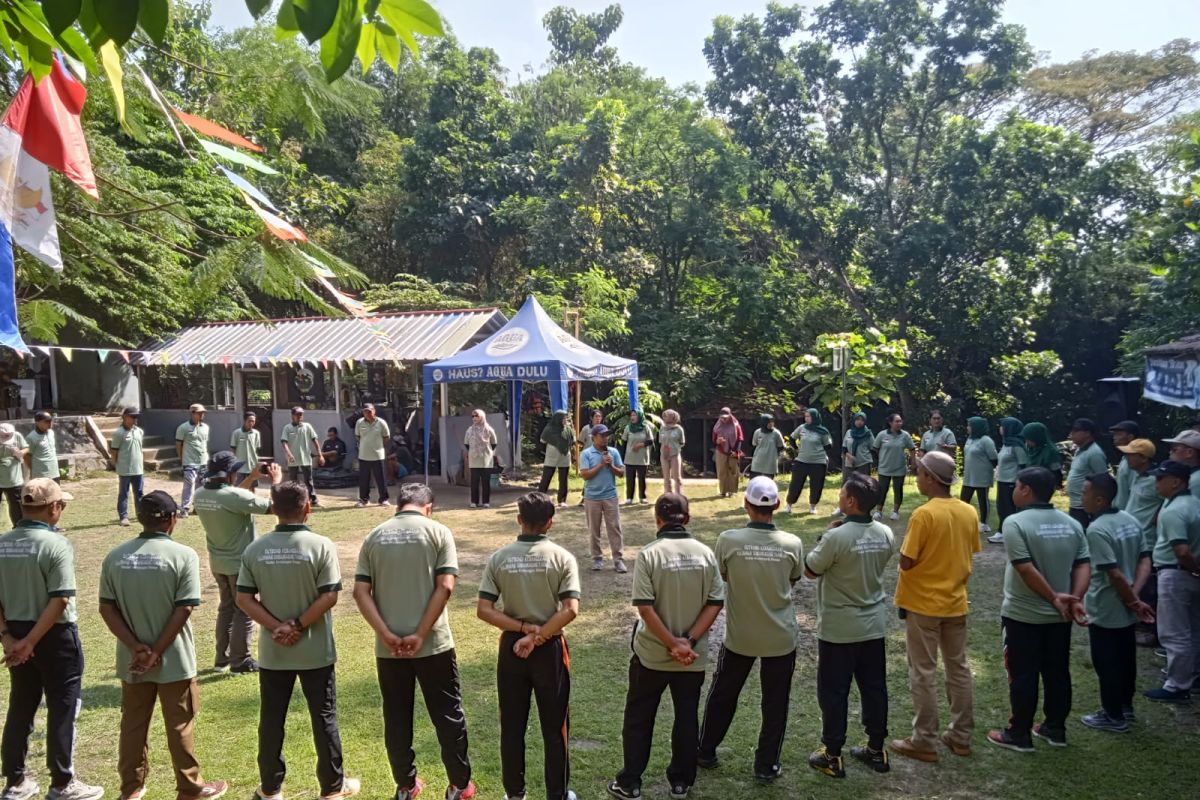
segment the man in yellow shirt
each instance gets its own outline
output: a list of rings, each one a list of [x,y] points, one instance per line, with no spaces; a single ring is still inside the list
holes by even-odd
[[[972,572],[973,554],[981,550],[978,514],[971,505],[950,496],[950,486],[957,482],[954,457],[942,452],[928,452],[917,460],[917,486],[928,502],[913,512],[901,550],[900,573],[894,602],[905,621],[910,685],[914,707],[913,735],[891,742],[893,752],[924,762],[938,761],[937,655],[941,648],[951,714],[949,727],[939,738],[955,755],[968,756],[973,726],[973,683],[966,650],[968,601],[967,584]]]

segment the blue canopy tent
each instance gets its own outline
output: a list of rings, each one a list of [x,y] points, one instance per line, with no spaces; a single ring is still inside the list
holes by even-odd
[[[443,359],[426,364],[423,369],[424,415],[424,452],[429,453],[433,390],[435,384],[480,381],[507,381],[511,419],[510,434],[514,454],[520,453],[520,410],[524,382],[548,382],[552,411],[568,411],[567,382],[572,381],[627,380],[631,406],[638,405],[638,365],[636,361],[607,354],[580,341],[553,322],[532,294],[512,319],[491,337],[470,348]],[[426,481],[429,476],[426,457]]]

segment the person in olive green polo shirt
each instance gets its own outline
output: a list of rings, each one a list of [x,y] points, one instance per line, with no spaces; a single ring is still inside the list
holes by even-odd
[[[390,437],[390,432],[387,422],[376,415],[375,405],[367,402],[362,409],[363,416],[355,423],[354,431],[357,443],[359,468],[359,496],[358,507],[364,507],[369,503],[371,481],[373,477],[377,487],[380,507],[389,505],[389,497],[384,467],[386,460],[386,444]]]
[[[781,773],[780,758],[787,720],[791,683],[795,667],[798,626],[792,600],[792,588],[803,572],[802,544],[800,538],[776,528],[772,518],[780,503],[777,483],[769,476],[756,476],[750,481],[744,494],[744,507],[750,522],[743,528],[725,531],[719,537],[714,551],[726,589],[726,633],[707,700],[700,737],[699,766],[711,769],[717,765],[717,748],[724,739],[738,707],[741,690],[755,661],[760,659],[761,702],[761,727],[754,759],[754,775],[762,783],[773,782]]]
[[[25,482],[23,464],[27,449],[27,443],[23,436],[15,430],[11,423],[0,423],[0,492],[7,503],[10,521],[14,527],[21,519],[21,490]]]
[[[318,466],[324,466],[324,460],[318,435],[311,424],[303,420],[304,410],[302,406],[296,406],[291,409],[291,422],[284,426],[281,436],[287,462],[289,480],[298,482],[301,478],[309,492],[310,500],[313,507],[319,507],[320,503],[317,497],[313,480],[313,465],[314,455]]]
[[[194,748],[193,730],[198,704],[195,649],[190,622],[191,611],[201,603],[199,559],[195,551],[172,540],[179,510],[173,498],[163,490],[146,494],[136,509],[144,531],[136,538],[115,547],[104,559],[101,570],[99,597],[101,617],[118,641],[116,652],[117,673],[122,683],[121,718],[117,766],[121,781],[121,797],[132,798],[144,792],[149,769],[148,736],[156,700],[161,704],[178,797],[217,800],[228,789],[224,781],[204,782]]]
[[[255,491],[257,484],[259,460],[259,450],[261,446],[261,432],[256,428],[257,415],[252,411],[245,411],[242,426],[231,433],[229,448],[242,464],[238,474],[237,482],[241,483],[246,480],[250,491]],[[249,476],[253,476],[257,479],[252,482],[248,481]]]
[[[817,635],[818,643],[817,694],[822,716],[822,748],[809,756],[808,763],[814,770],[833,777],[845,777],[842,749],[846,739],[849,693],[852,680],[857,683],[860,694],[862,720],[869,740],[865,747],[851,747],[851,756],[882,774],[891,768],[885,746],[888,718],[885,640],[888,608],[882,584],[883,572],[898,548],[890,527],[870,518],[870,510],[878,502],[879,490],[876,480],[856,473],[843,483],[838,504],[846,517],[823,534],[805,560],[804,574],[817,582]]]
[[[477,616],[502,631],[497,664],[497,684],[500,715],[500,749],[503,787],[509,800],[525,798],[525,736],[532,695],[536,700],[545,753],[544,776],[548,800],[575,800],[576,794],[570,790],[569,739],[570,659],[562,631],[579,613],[580,580],[576,559],[568,550],[550,541],[547,535],[553,524],[555,511],[554,501],[544,493],[530,492],[517,501],[521,536],[489,557],[480,583]]]
[[[122,416],[122,424],[113,433],[110,445],[110,455],[114,462],[119,481],[117,507],[119,522],[122,526],[130,525],[128,510],[128,495],[131,489],[134,497],[135,511],[143,496],[143,477],[144,473],[143,452],[144,431],[138,426],[139,410],[131,406],[124,409]]]
[[[47,411],[39,411],[34,416],[34,428],[25,436],[28,447],[26,456],[31,478],[48,478],[58,482],[60,478],[57,452],[56,437],[53,427],[53,415]]]
[[[321,800],[340,800],[360,793],[360,781],[345,775],[336,712],[335,648],[331,612],[342,586],[337,550],[331,540],[312,531],[307,524],[311,509],[306,487],[293,481],[272,486],[271,505],[278,522],[275,530],[255,540],[245,549],[237,582],[238,606],[271,635],[259,637],[260,711],[258,745],[259,786],[255,796],[261,800],[281,800],[286,770],[282,754],[288,706],[298,678],[308,707],[317,756],[317,772]]]
[[[189,420],[182,423],[177,427],[175,438],[176,456],[181,460],[183,473],[183,485],[180,504],[180,516],[185,517],[190,513],[193,495],[202,476],[203,469],[209,458],[208,447],[210,428],[204,421],[206,409],[202,404],[196,403],[189,407]]]
[[[1072,621],[1087,622],[1082,600],[1090,580],[1090,550],[1081,522],[1054,508],[1051,503],[1058,480],[1046,467],[1035,466],[1019,471],[1013,499],[1020,511],[1006,518],[1002,529],[1008,562],[1004,580],[1004,597],[1001,608],[1005,662],[1007,668],[1011,711],[1008,728],[989,731],[987,742],[1016,752],[1033,752],[1032,734],[1055,746],[1066,746],[1066,722],[1071,703],[1070,645]],[[1040,681],[1043,689],[1044,723],[1034,726]]]
[[[663,692],[670,688],[674,710],[671,759],[666,772],[672,798],[685,798],[695,781],[697,767],[698,709],[708,655],[708,631],[724,605],[724,586],[714,552],[708,546],[692,538],[686,526],[690,520],[688,500],[680,493],[665,493],[655,503],[657,538],[640,551],[634,568],[632,603],[640,614],[633,639],[622,736],[624,752],[623,768],[607,786],[610,795],[622,800],[641,797],[641,779],[649,761],[656,717]]]
[[[450,529],[431,518],[435,499],[431,488],[423,484],[410,483],[399,486],[396,515],[372,531],[361,545],[355,576],[354,598],[361,613],[376,633],[376,663],[383,703],[385,742],[397,790],[395,800],[413,800],[424,788],[417,775],[412,746],[414,690],[419,683],[438,737],[450,786],[445,795],[448,800],[466,800],[475,794],[467,751],[467,728],[461,700],[458,665],[446,607],[455,587],[458,571],[456,545]]]
[[[87,785],[76,779],[73,766],[75,722],[80,707],[84,658],[76,625],[74,551],[70,542],[54,530],[71,497],[51,478],[33,478],[22,489],[22,519],[12,531],[0,535],[0,642],[3,648],[3,663],[8,667],[10,691],[0,752],[6,800],[29,800],[41,793],[37,783],[26,769],[28,742],[43,695],[46,703],[46,759],[52,781],[46,800],[98,800],[104,793],[103,787]]]

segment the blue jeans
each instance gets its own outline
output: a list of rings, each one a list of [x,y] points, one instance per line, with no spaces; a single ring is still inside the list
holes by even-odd
[[[190,510],[193,494],[197,485],[202,478],[204,471],[204,467],[197,465],[195,466],[183,466],[183,485],[180,506],[181,509]]]
[[[119,486],[117,502],[117,508],[119,519],[128,519],[128,492],[132,488],[135,505],[135,512],[143,497],[143,475],[133,475],[129,476],[119,476]]]

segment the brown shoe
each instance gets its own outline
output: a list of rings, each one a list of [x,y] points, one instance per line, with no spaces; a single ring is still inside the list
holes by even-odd
[[[228,786],[225,781],[211,781],[205,783],[198,794],[190,795],[179,794],[176,800],[217,800],[226,793]]]
[[[910,738],[891,740],[889,747],[893,752],[912,759],[924,762],[937,762],[939,757],[936,751],[931,751],[923,750],[915,746]]]
[[[943,732],[940,737],[942,742],[954,755],[962,757],[969,757],[972,751],[970,746],[959,744],[951,739],[948,732]]]

